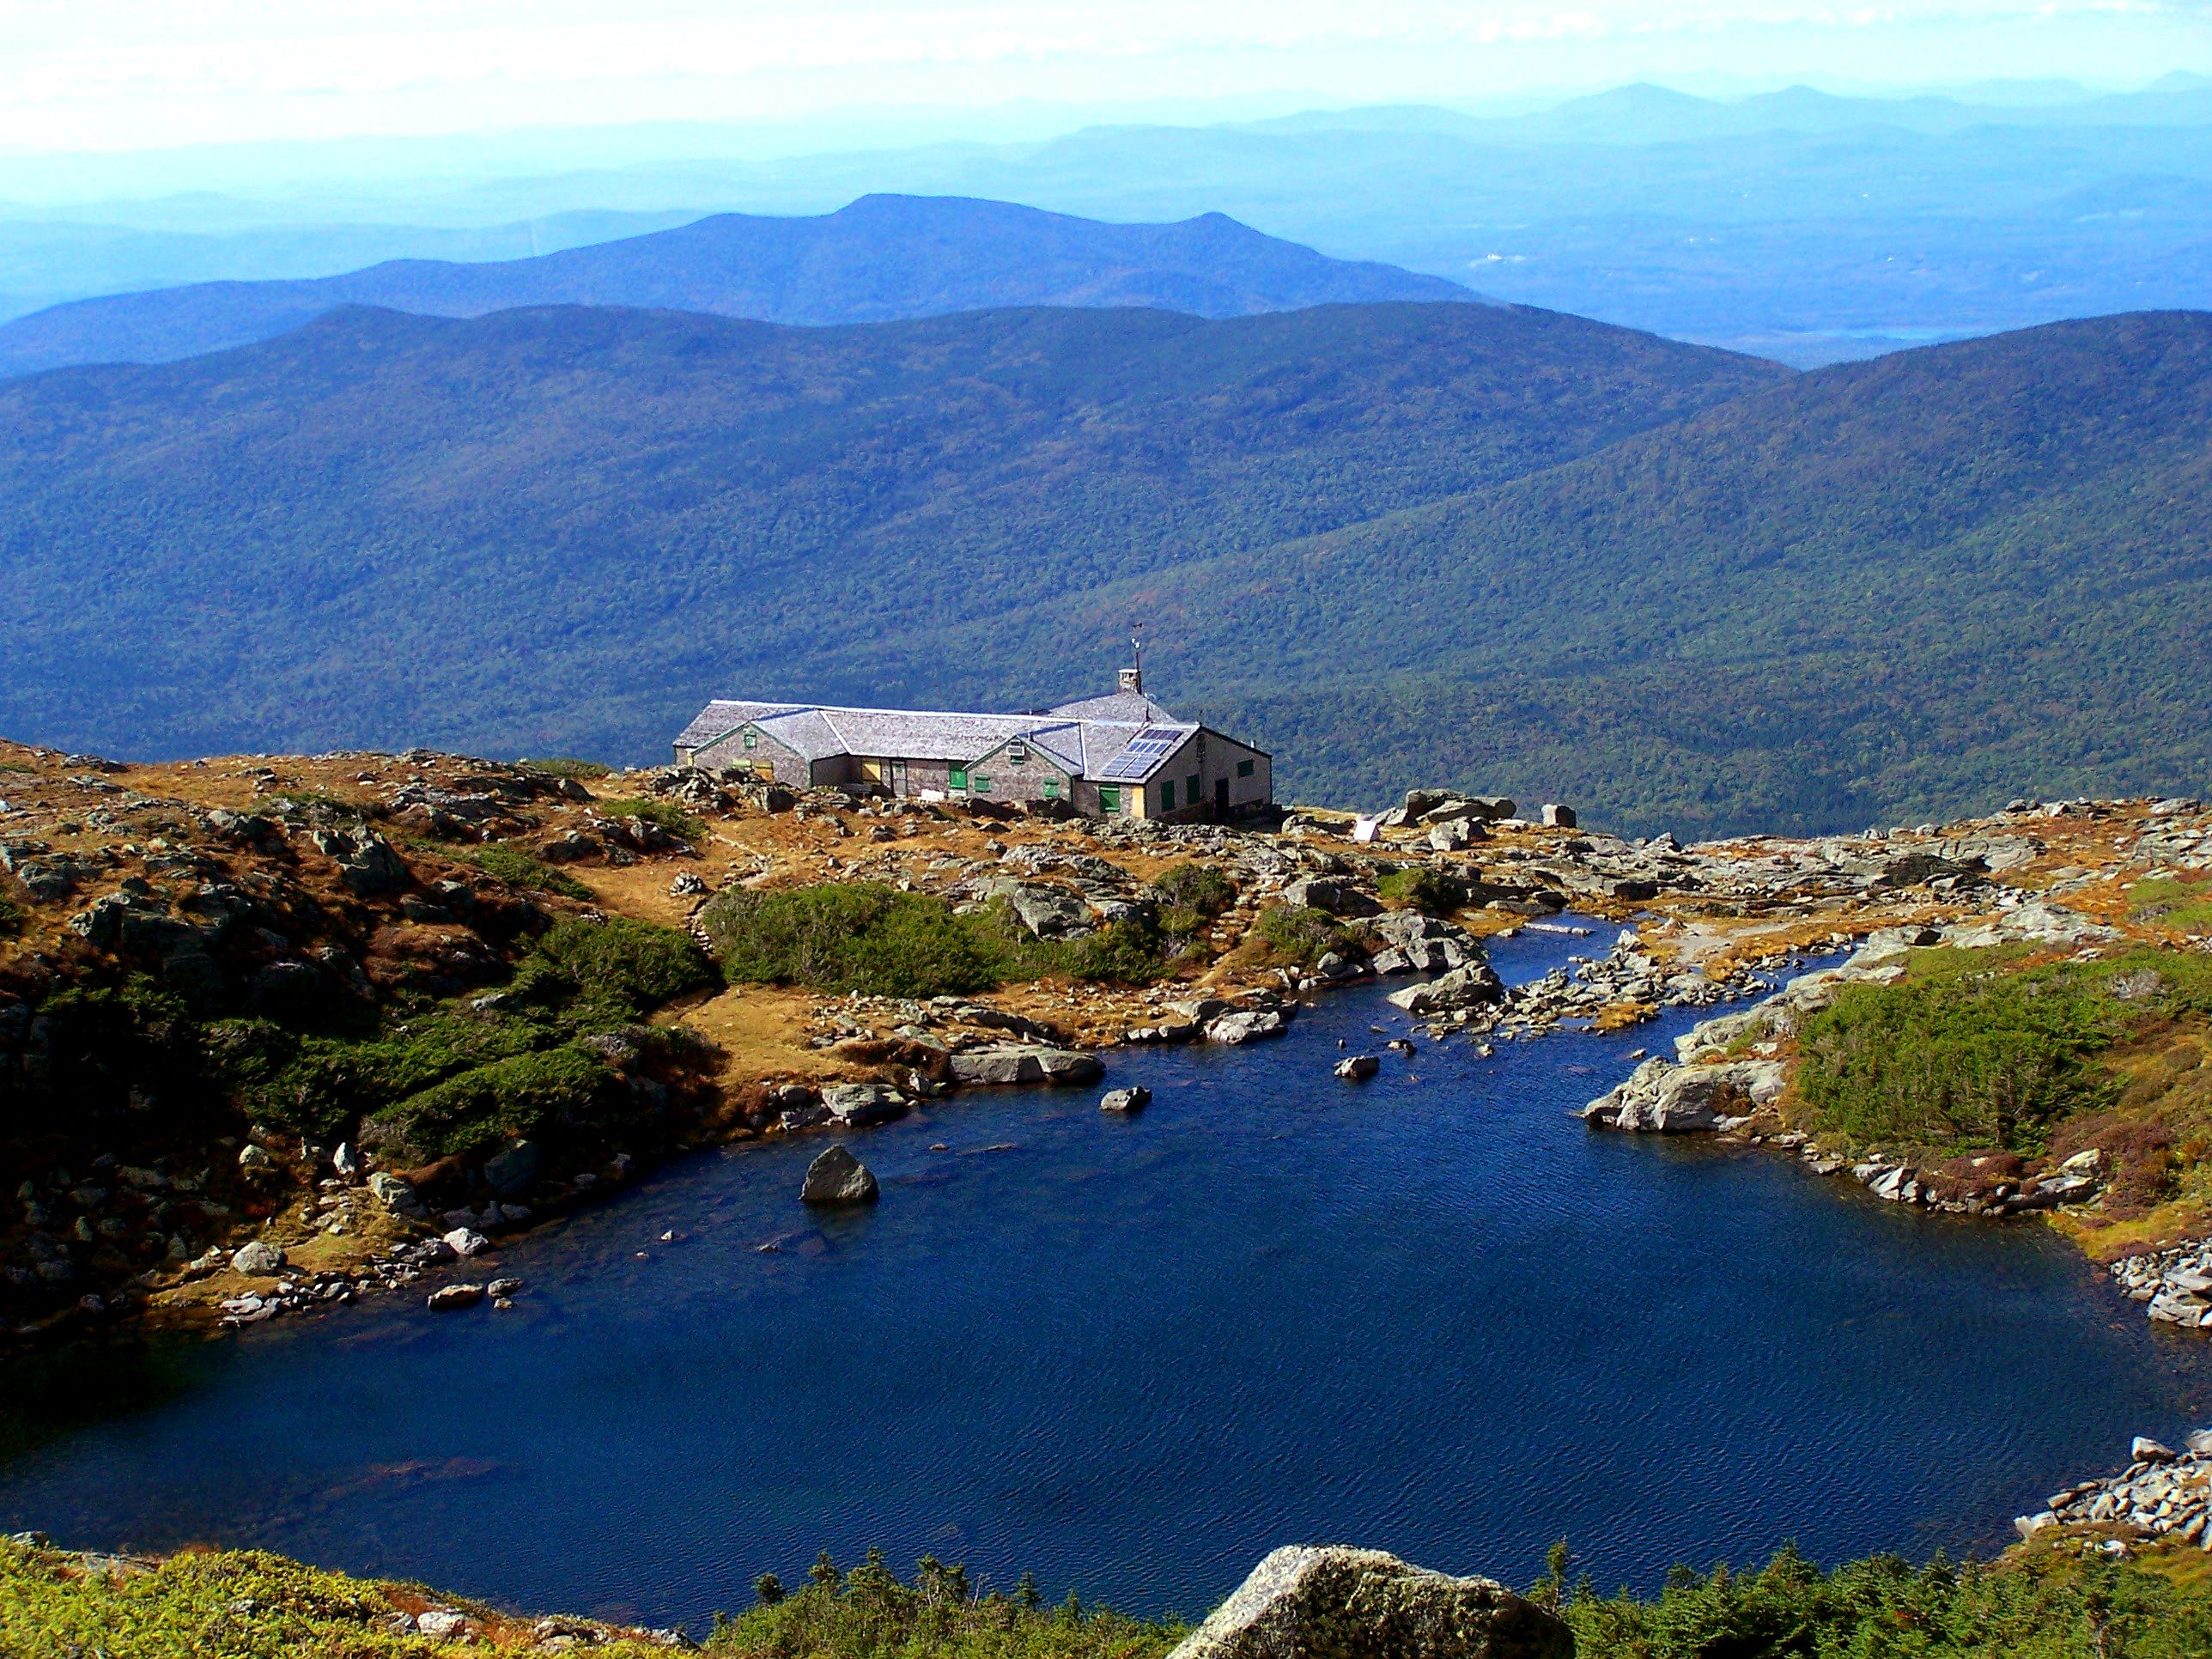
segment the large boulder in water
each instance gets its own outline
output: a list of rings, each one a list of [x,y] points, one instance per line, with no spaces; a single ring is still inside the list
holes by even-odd
[[[876,1202],[880,1194],[875,1176],[842,1144],[829,1146],[811,1163],[802,1184],[801,1200],[812,1206]]]
[[[1493,1580],[1457,1577],[1411,1565],[1386,1553],[1340,1547],[1285,1547],[1268,1555],[1232,1595],[1173,1651],[1169,1659],[1573,1659],[1574,1638],[1565,1623]]]

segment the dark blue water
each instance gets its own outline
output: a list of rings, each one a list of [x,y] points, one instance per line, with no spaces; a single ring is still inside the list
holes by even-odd
[[[514,1311],[429,1316],[412,1298],[181,1349],[115,1348],[11,1391],[15,1453],[0,1470],[0,1528],[40,1527],[77,1545],[262,1544],[346,1569],[414,1577],[501,1601],[690,1622],[749,1603],[751,1578],[882,1544],[898,1564],[932,1550],[1005,1585],[1020,1571],[1135,1611],[1201,1611],[1276,1544],[1339,1539],[1525,1582],[1564,1534],[1602,1583],[1654,1584],[1671,1562],[1761,1556],[1790,1538],[1819,1558],[1996,1547],[2055,1484],[2116,1463],[2130,1432],[2177,1433],[2207,1415],[2212,1377],[2200,1343],[2162,1339],[2043,1229],[1923,1218],[1760,1152],[1589,1133],[1567,1113],[1687,1022],[1504,1046],[1493,1060],[1428,1045],[1364,1087],[1331,1078],[1339,1036],[1372,1048],[1388,1005],[1360,990],[1312,1010],[1278,1043],[1117,1056],[1112,1080],[1152,1085],[1157,1102],[1133,1121],[1099,1114],[1091,1091],[969,1095],[856,1142],[884,1184],[878,1210],[822,1221],[795,1200],[816,1138],[697,1156],[506,1254],[530,1287]],[[1538,935],[1499,948],[1500,970],[1526,977],[1570,947]],[[115,1402],[67,1428],[52,1413],[103,1389]]]

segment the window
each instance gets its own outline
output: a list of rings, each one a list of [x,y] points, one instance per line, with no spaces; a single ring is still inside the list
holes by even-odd
[[[743,734],[743,747],[749,750],[757,748],[757,733],[749,730]]]
[[[1189,805],[1199,805],[1201,798],[1201,780],[1199,775],[1192,775],[1187,779],[1185,798]]]
[[[1110,813],[1119,813],[1121,806],[1121,790],[1118,785],[1102,785],[1099,791],[1101,812]]]
[[[1047,799],[1060,799],[1060,780],[1056,778],[1048,778],[1042,783],[1042,797]]]
[[[1009,763],[1018,766],[1026,763],[1028,755],[1025,746],[1020,744],[1012,744],[1007,752]]]
[[[1249,759],[1239,760],[1237,768],[1237,775],[1240,778],[1249,778],[1254,775],[1255,766],[1255,761]]]
[[[971,794],[988,794],[991,789],[991,780],[988,775],[978,773],[972,775],[969,782],[969,787]]]
[[[1176,794],[1175,785],[1172,780],[1164,780],[1161,786],[1161,807],[1163,811],[1173,810],[1176,804]]]
[[[964,769],[954,768],[948,770],[948,787],[956,789],[966,788],[969,785],[969,774]]]

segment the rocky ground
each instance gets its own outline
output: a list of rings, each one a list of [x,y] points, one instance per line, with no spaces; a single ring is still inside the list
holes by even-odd
[[[1835,985],[1872,975],[1911,940],[2017,939],[2069,951],[2125,934],[2118,883],[2130,871],[2200,868],[2212,855],[2204,815],[2169,803],[2025,805],[1989,821],[1801,842],[1753,838],[1695,847],[1582,831],[1562,808],[1521,817],[1511,802],[1421,790],[1377,818],[1305,810],[1250,827],[1106,823],[817,792],[802,796],[704,772],[510,765],[428,752],[224,759],[145,767],[0,744],[0,1176],[15,1205],[0,1235],[0,1291],[26,1334],[143,1310],[244,1323],[419,1284],[435,1267],[622,1185],[635,1158],[732,1136],[860,1131],[951,1089],[1093,1080],[1119,1043],[1262,1041],[1331,986],[1378,975],[1408,981],[1393,998],[1431,1037],[1485,1043],[1632,1024],[1668,1007],[1714,1006],[1761,992],[1813,955],[1857,947],[1849,962],[1700,1030],[1676,1065],[1651,1061],[1592,1116],[1615,1127],[1702,1128],[1790,1145],[1773,1112],[1786,1091],[1788,1019]],[[1075,941],[1160,905],[1162,877],[1188,865],[1220,872],[1228,897],[1152,983],[1045,977],[971,995],[913,1000],[750,983],[678,996],[653,1023],[689,1035],[696,1077],[647,1066],[648,1032],[589,1036],[599,1062],[649,1111],[649,1130],[560,1155],[524,1140],[424,1165],[394,1148],[284,1133],[222,1098],[164,1088],[160,1043],[326,1017],[333,1006],[403,1033],[418,1012],[493,1022],[534,941],[563,921],[623,916],[696,931],[717,893],[865,880],[966,909],[1001,904],[1039,941]],[[1590,938],[1568,968],[1508,992],[1486,965],[1485,939],[1528,927]],[[2005,1210],[2081,1198],[2063,1171],[2036,1170],[1967,1197],[1909,1175],[1916,1200]],[[517,1285],[464,1282],[452,1304],[498,1301]]]

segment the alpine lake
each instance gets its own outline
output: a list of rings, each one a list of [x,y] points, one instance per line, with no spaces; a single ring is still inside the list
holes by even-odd
[[[1407,1025],[1373,985],[1326,994],[1278,1041],[1111,1053],[1107,1085],[1154,1091],[1141,1115],[1102,1114],[1096,1090],[969,1091],[849,1141],[883,1182],[872,1209],[811,1214],[797,1199],[818,1133],[744,1143],[667,1163],[605,1204],[540,1227],[446,1277],[523,1279],[514,1308],[431,1314],[417,1292],[209,1339],[125,1334],[15,1362],[0,1374],[0,1528],[43,1529],[71,1548],[260,1546],[347,1571],[416,1579],[499,1603],[702,1628],[771,1569],[793,1583],[824,1548],[845,1565],[875,1546],[902,1570],[931,1553],[1003,1588],[1028,1569],[1050,1595],[1195,1617],[1283,1542],[1357,1542],[1431,1566],[1528,1582],[1561,1536],[1601,1586],[1655,1587],[1672,1563],[1760,1560],[1788,1540],[1823,1562],[1869,1553],[1994,1553],[2055,1486],[2120,1464],[2131,1433],[2172,1437],[2212,1418],[2212,1359],[2200,1338],[2155,1332],[2099,1271],[2042,1225],[1929,1217],[1759,1148],[1589,1131],[1571,1113],[1693,1022],[1689,1011],[1616,1035],[1560,1031],[1479,1054],[1463,1041],[1382,1051]],[[1530,931],[1492,949],[1508,981],[1535,977],[1584,944]],[[1337,1080],[1340,1044],[1385,1056],[1371,1083]]]

